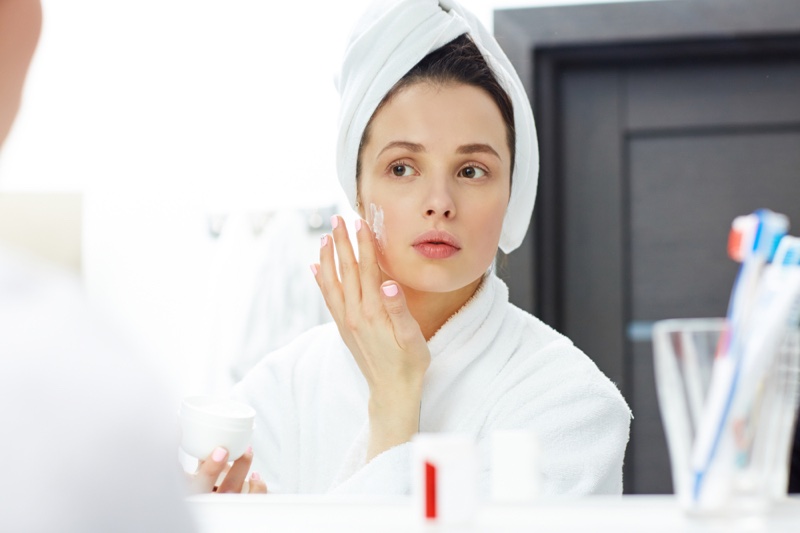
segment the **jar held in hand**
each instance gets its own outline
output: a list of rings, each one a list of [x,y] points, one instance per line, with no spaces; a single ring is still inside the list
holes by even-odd
[[[228,461],[234,461],[243,455],[251,441],[254,423],[255,411],[248,405],[225,398],[217,398],[209,396],[193,396],[183,399],[179,416],[181,431],[181,448],[189,455],[201,460],[206,459],[218,446],[229,450]]]

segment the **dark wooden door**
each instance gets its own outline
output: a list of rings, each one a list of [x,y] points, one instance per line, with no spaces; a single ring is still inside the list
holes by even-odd
[[[495,12],[495,34],[519,73],[534,106],[541,159],[539,189],[532,228],[521,248],[502,261],[499,273],[509,283],[512,301],[571,337],[620,388],[634,411],[632,435],[625,462],[625,493],[671,492],[669,461],[656,401],[649,333],[651,322],[662,318],[723,315],[737,266],[726,258],[726,237],[733,217],[763,207],[786,213],[800,228],[800,4],[795,0],[676,0],[655,2],[630,2],[501,10]]]
[[[573,66],[560,75],[560,153],[562,250],[560,288],[562,299],[558,327],[589,355],[617,382],[633,409],[632,435],[626,458],[626,492],[667,493],[672,491],[667,452],[655,395],[649,328],[653,320],[677,317],[724,316],[737,266],[725,256],[728,231],[733,217],[764,207],[785,213],[800,225],[800,60],[762,61],[745,60],[699,61],[689,59],[664,65]]]

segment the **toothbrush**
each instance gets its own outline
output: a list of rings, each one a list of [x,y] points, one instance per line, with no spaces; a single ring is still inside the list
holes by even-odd
[[[758,416],[758,407],[761,402],[768,371],[777,353],[781,339],[781,333],[785,328],[796,326],[798,321],[798,304],[800,300],[800,237],[783,236],[777,247],[772,263],[766,267],[754,305],[753,318],[741,365],[742,380],[739,385],[739,391],[733,405],[731,419],[735,428],[740,428],[741,432],[736,442],[737,462],[740,466],[746,466],[755,437],[753,432]]]
[[[717,453],[740,377],[742,359],[741,355],[743,336],[747,330],[747,322],[763,268],[774,253],[778,243],[788,230],[788,217],[768,210],[760,210],[742,219],[735,219],[732,230],[741,234],[730,237],[729,245],[744,251],[741,255],[743,262],[732,293],[728,313],[728,334],[725,342],[715,361],[706,407],[703,413],[692,455],[692,466],[694,473],[693,500],[698,501],[708,474]]]

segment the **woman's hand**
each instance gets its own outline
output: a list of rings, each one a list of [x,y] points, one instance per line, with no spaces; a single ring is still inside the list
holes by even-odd
[[[189,477],[190,491],[196,493],[218,492],[225,493],[241,493],[247,482],[249,487],[248,493],[267,493],[267,488],[265,483],[255,471],[251,475],[248,482],[246,478],[253,459],[253,451],[249,449],[229,467],[227,463],[228,452],[225,448],[217,447],[209,457],[199,463],[197,472]],[[217,482],[224,472],[224,477],[218,486]]]
[[[343,339],[353,356],[369,386],[370,443],[368,453],[368,460],[391,447],[408,441],[418,430],[423,377],[430,363],[430,353],[425,339],[417,322],[408,310],[402,290],[395,281],[382,281],[382,274],[378,264],[373,234],[366,222],[360,219],[356,221],[356,235],[359,246],[359,260],[357,261],[343,220],[335,215],[332,219],[333,244],[327,235],[322,237],[319,265],[312,265],[316,280]],[[334,255],[334,242],[338,257],[340,277],[337,273]]]

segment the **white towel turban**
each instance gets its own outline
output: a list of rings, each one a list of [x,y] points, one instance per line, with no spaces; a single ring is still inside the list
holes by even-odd
[[[516,134],[515,161],[510,199],[503,225],[499,246],[507,254],[521,245],[528,227],[536,194],[538,171],[538,152],[533,114],[523,86],[515,70],[495,39],[474,15],[452,0],[377,0],[371,4],[356,26],[350,38],[340,73],[336,81],[341,100],[337,149],[337,169],[340,182],[351,204],[354,208],[357,194],[356,171],[359,144],[366,126],[383,98],[404,75],[428,54],[463,34],[469,34],[512,101]]]

